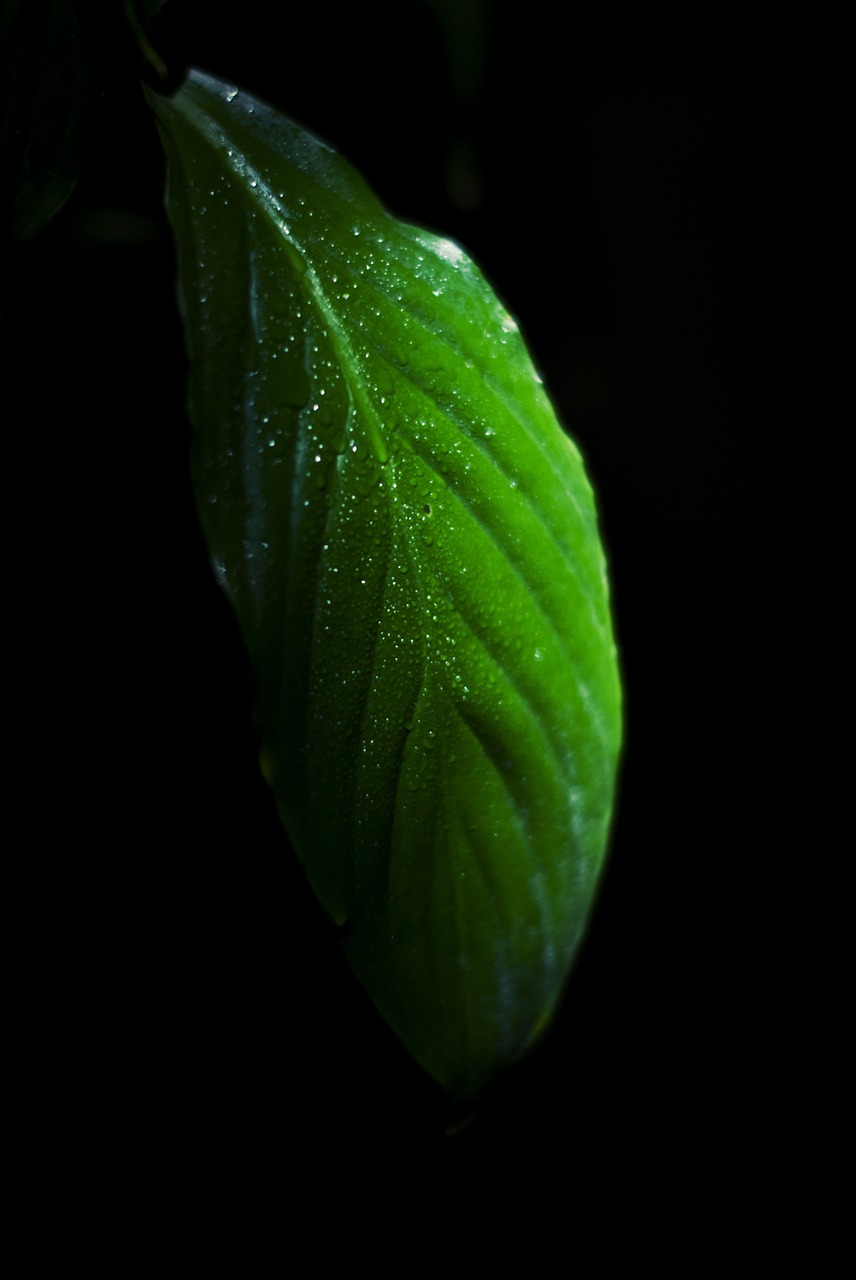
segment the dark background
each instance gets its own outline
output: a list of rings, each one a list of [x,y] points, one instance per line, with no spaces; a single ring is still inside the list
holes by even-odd
[[[830,917],[842,853],[834,821],[843,772],[832,726],[841,719],[841,586],[833,560],[843,502],[828,351],[821,336],[828,278],[830,107],[821,35],[737,20],[629,31],[618,10],[597,22],[540,0],[521,6],[375,3],[272,20],[272,6],[246,2],[219,24],[206,4],[169,1],[156,39],[173,67],[186,58],[263,96],[330,141],[362,170],[392,212],[460,239],[520,322],[562,418],[581,447],[599,497],[626,689],[626,744],[608,873],[559,1018],[540,1049],[474,1110],[453,1107],[410,1062],[350,976],[281,831],[257,769],[250,672],[196,527],[188,478],[182,337],[175,308],[172,246],[162,210],[163,155],[135,79],[120,60],[106,66],[76,192],[54,224],[7,257],[3,319],[7,375],[21,395],[8,420],[24,454],[7,475],[24,570],[15,597],[27,717],[27,835],[15,838],[27,871],[19,971],[29,979],[22,1050],[44,1185],[87,1206],[67,1228],[86,1240],[101,1221],[144,1251],[174,1226],[187,1257],[235,1244],[244,1263],[260,1241],[287,1261],[298,1244],[320,1261],[496,1262],[521,1245],[530,1264],[620,1274],[817,1274],[839,1254],[832,1201],[841,1116],[840,1022]],[[446,10],[462,23],[449,45],[439,16]]]

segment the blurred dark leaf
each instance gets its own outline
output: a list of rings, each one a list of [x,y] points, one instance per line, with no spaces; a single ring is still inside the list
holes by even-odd
[[[5,228],[17,238],[31,238],[62,209],[79,176],[85,127],[97,92],[96,62],[88,35],[75,7],[66,0],[10,0],[0,17],[0,73],[5,92],[0,135],[3,173],[7,181],[4,191],[2,214]]]

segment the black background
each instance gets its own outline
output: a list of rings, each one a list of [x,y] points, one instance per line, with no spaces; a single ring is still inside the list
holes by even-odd
[[[827,349],[820,335],[827,281],[829,106],[821,36],[737,20],[629,31],[617,10],[596,23],[548,2],[451,6],[477,23],[464,40],[466,76],[456,79],[435,6],[417,3],[291,15],[280,29],[269,5],[246,3],[218,22],[207,5],[171,0],[157,37],[172,66],[184,57],[265,97],[337,146],[367,177],[392,212],[457,237],[480,263],[520,323],[561,415],[583,452],[599,498],[626,689],[626,744],[610,861],[587,940],[555,1027],[534,1055],[475,1109],[453,1107],[409,1060],[351,978],[283,835],[257,770],[250,673],[196,527],[188,478],[183,356],[158,138],[133,77],[112,66],[90,127],[82,179],[64,212],[32,243],[16,247],[7,272],[4,347],[21,398],[8,420],[24,456],[7,474],[17,529],[15,608],[28,722],[23,774],[36,789],[15,842],[27,871],[12,984],[25,991],[23,1049],[38,1182],[74,1205],[64,1229],[99,1247],[114,1231],[135,1254],[174,1230],[186,1259],[235,1246],[244,1264],[260,1243],[286,1264],[304,1247],[317,1262],[494,1263],[519,1244],[531,1265],[623,1274],[817,1274],[838,1252],[833,1208],[842,1083],[830,911],[842,855],[833,817],[840,792],[840,586],[833,560],[842,502]]]

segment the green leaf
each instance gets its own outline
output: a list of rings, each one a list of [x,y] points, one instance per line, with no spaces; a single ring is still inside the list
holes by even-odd
[[[577,450],[560,428],[516,326],[476,268],[455,244],[389,217],[356,173],[336,153],[248,94],[196,71],[171,101],[151,94],[168,156],[169,210],[179,247],[181,292],[189,350],[197,503],[218,576],[233,602],[256,672],[264,765],[288,831],[318,896],[339,926],[349,960],[386,1018],[429,1073],[457,1094],[472,1095],[530,1044],[557,1002],[586,921],[604,857],[620,739],[620,694],[604,563],[592,495]]]

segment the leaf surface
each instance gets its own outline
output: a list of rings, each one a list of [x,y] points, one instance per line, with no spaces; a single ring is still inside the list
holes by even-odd
[[[200,516],[219,578],[232,599],[256,673],[264,765],[288,832],[318,896],[340,927],[349,960],[386,1018],[428,1072],[457,1094],[471,1095],[530,1044],[558,1000],[590,907],[606,845],[620,736],[620,694],[604,563],[592,495],[578,452],[558,423],[515,324],[473,263],[455,244],[392,218],[343,159],[283,116],[232,86],[195,71],[171,100],[151,94],[168,157],[168,205],[179,248],[180,284],[190,358],[190,402],[195,431],[194,475]]]

